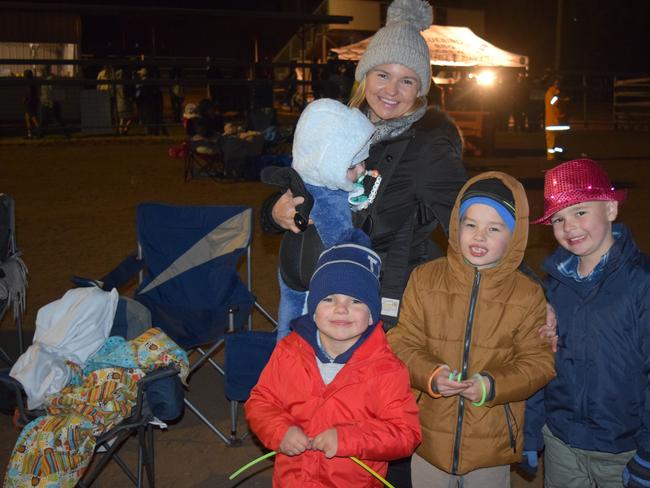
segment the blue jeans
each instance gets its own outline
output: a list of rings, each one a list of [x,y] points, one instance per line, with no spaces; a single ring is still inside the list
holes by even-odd
[[[308,292],[301,292],[292,289],[285,284],[278,272],[278,279],[280,287],[280,291],[281,297],[278,312],[278,317],[277,340],[278,342],[291,332],[290,326],[290,322],[294,319],[303,315],[306,313],[306,302]]]

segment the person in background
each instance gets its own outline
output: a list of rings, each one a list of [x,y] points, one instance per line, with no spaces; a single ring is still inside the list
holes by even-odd
[[[151,79],[158,80],[156,84],[148,86],[150,87],[152,99],[154,135],[158,135],[169,136],[168,131],[164,116],[164,103],[162,90],[160,84],[161,75],[159,68],[155,66],[151,68],[150,77]]]
[[[220,151],[219,140],[224,128],[223,120],[219,116],[213,103],[208,99],[204,99],[199,102],[194,113],[189,113],[186,122],[186,133],[189,138],[192,149],[200,154],[215,154]]]
[[[97,90],[108,94],[111,116],[111,120],[115,123],[117,122],[116,97],[116,85],[110,84],[99,84],[95,85]],[[115,75],[113,67],[109,65],[104,65],[97,75],[97,80],[114,80]]]
[[[570,129],[565,119],[566,115],[564,109],[565,104],[568,102],[568,98],[561,95],[560,88],[560,81],[559,77],[554,77],[545,94],[544,100],[545,112],[545,131],[547,160],[552,161],[556,159],[556,155],[565,152],[565,149],[559,145],[559,135],[562,131]]]
[[[134,117],[133,103],[134,89],[134,85],[130,84],[115,84],[116,102],[116,107],[118,122],[118,135],[124,135],[128,134],[129,129]],[[131,80],[126,67],[118,67],[115,72],[115,79],[123,81],[126,80]]]
[[[513,89],[512,106],[512,111],[514,119],[514,129],[519,132],[525,132],[528,128],[528,112],[530,92],[529,81],[526,73],[517,73],[516,81]]]
[[[295,102],[295,98],[298,88],[298,80],[296,61],[291,61],[288,68],[288,74],[285,80],[286,86],[285,96],[284,100],[284,104],[288,107],[289,111],[293,112],[294,108],[300,109]]]
[[[23,100],[26,135],[27,138],[31,138],[38,135],[39,125],[38,119],[39,103],[39,87],[32,83],[25,85]],[[24,71],[24,78],[26,81],[30,81],[34,78],[32,70],[28,69]]]
[[[46,135],[51,122],[54,121],[61,127],[65,137],[71,137],[62,116],[62,109],[61,104],[58,100],[54,100],[53,93],[53,85],[49,83],[42,83],[40,90],[40,129],[39,138]],[[41,73],[41,77],[46,81],[52,81],[54,78],[51,72],[51,68],[49,65],[44,67]]]
[[[182,118],[183,111],[184,93],[183,87],[180,83],[180,80],[183,76],[182,68],[178,67],[175,67],[170,70],[169,76],[173,83],[169,88],[169,95],[172,112],[172,121],[175,123],[180,123]]]
[[[148,135],[167,135],[167,131],[162,119],[162,93],[159,86],[147,82],[136,85],[135,101],[138,108],[138,113],[141,124],[145,126],[145,133]],[[147,81],[158,76],[156,69],[144,67],[136,71],[142,81]]]

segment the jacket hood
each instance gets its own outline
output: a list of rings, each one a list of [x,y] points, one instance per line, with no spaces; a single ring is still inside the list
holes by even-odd
[[[478,181],[493,178],[499,179],[512,192],[515,203],[515,227],[509,244],[502,258],[494,267],[480,270],[482,275],[498,275],[505,276],[517,270],[523,259],[527,243],[529,223],[529,208],[525,190],[520,182],[506,173],[491,171],[476,176],[467,181],[458,194],[450,219],[449,232],[449,245],[447,253],[447,257],[451,267],[458,276],[473,275],[474,267],[465,260],[460,250],[459,233],[459,212],[461,199],[469,187]]]
[[[329,99],[320,99],[310,103],[300,116],[295,130],[292,150],[293,158],[292,166],[306,183],[335,190],[351,191],[354,183],[347,178],[347,169],[368,158],[370,139],[375,130],[374,126],[362,112],[355,108],[350,108],[335,100]]]

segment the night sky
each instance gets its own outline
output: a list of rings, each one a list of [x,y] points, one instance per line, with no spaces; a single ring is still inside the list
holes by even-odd
[[[630,73],[650,73],[650,0],[562,0],[563,14],[560,69],[564,71],[584,71]],[[437,7],[476,8],[486,12],[486,39],[504,49],[529,56],[531,73],[541,73],[547,68],[554,68],[556,19],[558,0],[450,0],[430,3]],[[50,3],[119,5],[157,7],[203,8],[250,10],[307,12],[320,2],[312,0],[170,0],[68,0],[61,2],[54,0],[40,0]],[[97,46],[104,42],[114,25],[94,16],[91,23],[84,20],[85,27],[92,26],[84,29],[84,46]],[[168,18],[163,30],[175,29],[197,31],[188,19],[176,19],[172,24]],[[267,32],[261,32],[262,38],[274,36],[274,26],[271,22]],[[236,43],[238,29],[234,27],[226,34]],[[210,42],[206,37],[201,43]]]
[[[563,14],[560,69],[567,71],[581,71],[650,73],[650,0],[620,1],[594,0],[563,0]],[[489,39],[500,47],[529,55],[531,59],[531,70],[538,71],[546,67],[553,68],[555,53],[555,31],[558,0],[519,1],[511,0],[491,0],[485,1],[464,2],[478,7],[482,5],[486,8],[487,31]]]

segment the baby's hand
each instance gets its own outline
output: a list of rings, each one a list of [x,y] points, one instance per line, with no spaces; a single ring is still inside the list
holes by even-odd
[[[483,395],[483,387],[481,383],[481,379],[479,379],[479,375],[476,375],[467,381],[471,382],[471,385],[461,393],[461,396],[473,402],[478,402],[482,399]],[[481,376],[486,388],[486,398],[490,396],[490,391],[491,385],[490,380],[483,376]]]
[[[338,448],[338,437],[337,433],[336,428],[329,428],[316,436],[312,441],[312,449],[320,450],[324,452],[325,457],[329,459],[335,456]]]
[[[279,446],[279,451],[284,454],[290,456],[295,456],[300,454],[311,447],[311,442],[299,426],[290,426]]]
[[[444,367],[441,371],[434,376],[433,381],[439,393],[444,397],[450,397],[461,393],[471,385],[471,381],[467,380],[459,382],[454,379],[450,379],[450,368]]]

